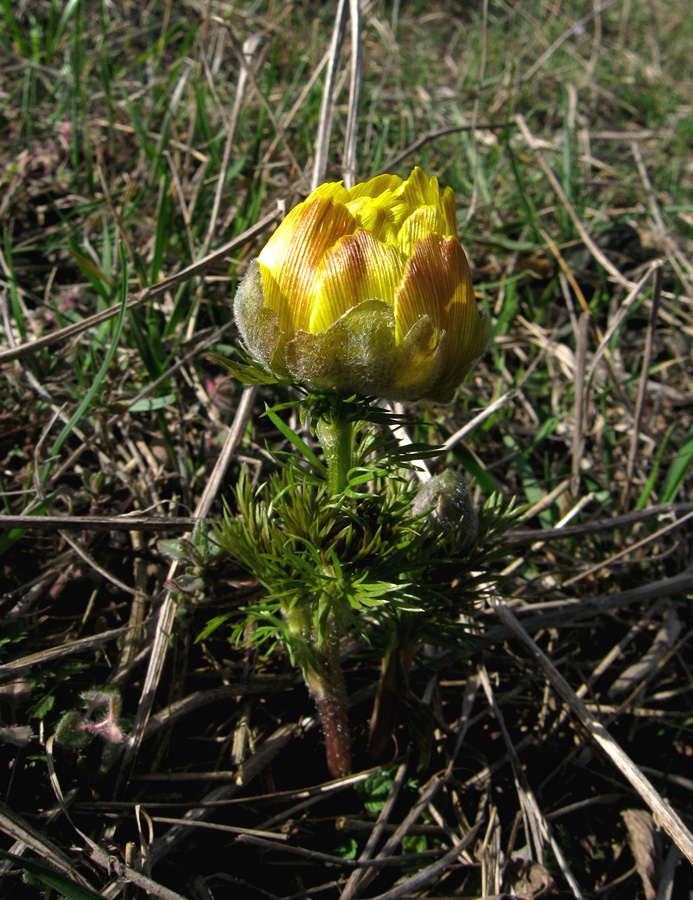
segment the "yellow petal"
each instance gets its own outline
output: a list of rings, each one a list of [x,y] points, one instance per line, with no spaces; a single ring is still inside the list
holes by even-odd
[[[447,235],[457,236],[457,223],[455,199],[453,189],[447,186],[443,194],[441,208],[447,227],[443,233]]]
[[[258,257],[265,295],[265,305],[277,314],[279,328],[289,336],[306,327],[311,315],[315,292],[317,272],[324,254],[341,238],[355,229],[355,220],[346,207],[330,198],[315,197],[302,203],[289,213]]]
[[[399,224],[395,219],[392,209],[392,194],[387,194],[377,198],[360,197],[347,203],[347,207],[354,217],[359,228],[363,228],[369,231],[380,241],[387,243],[395,243]]]
[[[433,233],[440,235],[446,234],[447,226],[443,212],[434,206],[422,206],[406,219],[397,237],[397,246],[404,255],[408,257],[412,254],[415,244],[427,235]]]
[[[416,167],[408,178],[402,185],[396,193],[401,201],[412,211],[420,206],[431,205],[440,205],[440,195],[437,178],[433,177],[429,180],[420,168]]]
[[[346,206],[355,217],[359,226],[371,231],[378,240],[393,244],[403,217],[395,217],[394,208],[397,204],[393,192],[400,187],[403,182],[399,176],[384,174],[352,187],[348,192],[349,196]]]
[[[377,299],[393,305],[396,290],[401,280],[404,269],[404,262],[395,247],[380,242],[368,231],[360,228],[355,234],[344,237],[337,242],[336,246],[325,254],[318,273],[315,300],[313,311],[307,330],[314,334],[325,331],[348,310],[366,300]]]
[[[392,192],[399,188],[403,182],[402,178],[396,175],[382,174],[373,178],[366,182],[360,183],[354,186],[348,190],[349,201],[362,197],[366,197],[375,198],[387,192]]]
[[[341,182],[331,182],[322,184],[311,193],[305,202],[308,202],[316,198],[327,199],[332,199],[344,205],[348,202],[350,195],[348,191],[343,187],[343,183]]]

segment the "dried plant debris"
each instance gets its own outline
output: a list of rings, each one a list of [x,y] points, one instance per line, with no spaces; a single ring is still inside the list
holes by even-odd
[[[628,844],[634,859],[637,872],[642,881],[642,885],[646,900],[654,900],[658,896],[657,887],[662,862],[661,841],[652,817],[647,811],[639,809],[626,809],[621,814],[627,829]]]
[[[684,4],[516,5],[254,3],[121,4],[26,0],[0,9],[0,598],[0,895],[19,900],[50,890],[74,897],[244,898],[595,897],[681,900],[693,893],[692,841],[691,597],[693,593],[693,162],[690,121],[690,15]],[[226,507],[233,522],[241,470],[250,495],[277,476],[277,459],[298,459],[292,433],[320,463],[320,448],[286,385],[240,385],[216,360],[242,367],[231,307],[236,288],[284,216],[321,183],[343,180],[347,189],[382,172],[406,178],[417,165],[455,191],[457,233],[469,261],[476,302],[493,326],[492,343],[451,405],[392,406],[370,423],[378,440],[398,443],[402,492],[433,508],[441,529],[466,523],[470,545],[486,533],[488,508],[521,509],[524,517],[483,543],[484,567],[444,571],[446,611],[462,593],[471,599],[442,625],[430,616],[410,658],[396,652],[383,672],[386,635],[368,623],[339,644],[355,774],[329,780],[316,709],[284,651],[243,625],[243,610],[263,608],[263,586],[214,537]],[[377,763],[369,755],[369,726],[376,698],[393,680],[403,691],[380,730]],[[416,456],[422,445],[445,447],[439,457]],[[22,881],[33,866],[41,887]]]

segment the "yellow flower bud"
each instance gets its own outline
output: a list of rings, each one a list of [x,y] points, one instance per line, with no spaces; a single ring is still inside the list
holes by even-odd
[[[448,187],[441,196],[436,178],[430,179],[417,167],[406,181],[395,175],[381,175],[347,190],[339,183],[324,184],[290,211],[251,266],[236,295],[233,312],[249,353],[278,377],[292,379],[315,392],[331,391],[405,401],[428,400],[447,402],[487,345],[491,325],[477,307],[466,256],[457,238],[454,193]]]

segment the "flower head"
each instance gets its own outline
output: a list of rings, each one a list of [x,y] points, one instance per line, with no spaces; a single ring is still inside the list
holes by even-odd
[[[330,391],[408,401],[424,399],[446,402],[486,347],[490,329],[475,300],[466,256],[457,238],[454,195],[450,187],[441,196],[436,178],[430,179],[417,167],[406,181],[395,175],[381,175],[347,190],[339,183],[323,184],[287,215],[249,270],[236,295],[234,311],[244,342],[253,356],[275,375],[297,381],[315,392]]]

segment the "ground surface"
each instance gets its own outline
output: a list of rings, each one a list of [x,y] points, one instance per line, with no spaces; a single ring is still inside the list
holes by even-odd
[[[686,851],[693,814],[691,690],[693,454],[693,199],[691,17],[685,3],[364,3],[357,32],[362,54],[361,88],[349,99],[353,37],[348,21],[341,56],[330,45],[336,10],[331,3],[100,3],[5,2],[0,45],[0,207],[5,236],[0,253],[0,489],[2,848],[25,859],[49,862],[107,896],[262,897],[526,897],[689,898],[693,887]],[[342,179],[344,156],[358,178],[420,166],[456,190],[460,237],[470,258],[477,297],[495,322],[492,345],[451,406],[422,408],[412,437],[440,443],[498,400],[499,406],[432,467],[453,466],[474,480],[477,505],[495,491],[531,508],[498,560],[499,592],[473,614],[487,640],[417,659],[411,690],[432,712],[436,728],[429,760],[416,756],[403,718],[384,766],[372,769],[363,751],[379,661],[365,643],[345,641],[343,652],[357,775],[329,783],[312,702],[282,651],[267,656],[230,645],[224,627],[196,643],[208,620],[235,610],[256,587],[242,570],[207,565],[199,541],[173,571],[160,539],[181,539],[201,510],[215,520],[243,465],[261,483],[272,466],[265,448],[282,449],[282,436],[260,412],[293,396],[273,387],[248,394],[205,355],[207,349],[231,355],[237,342],[229,305],[238,279],[281,217],[318,180]],[[83,716],[88,691],[105,735],[76,750],[53,737],[67,713]],[[37,897],[6,861],[2,897]],[[639,768],[599,746],[599,722]],[[684,832],[661,819],[661,797],[682,815]],[[335,103],[320,113],[325,90]]]

